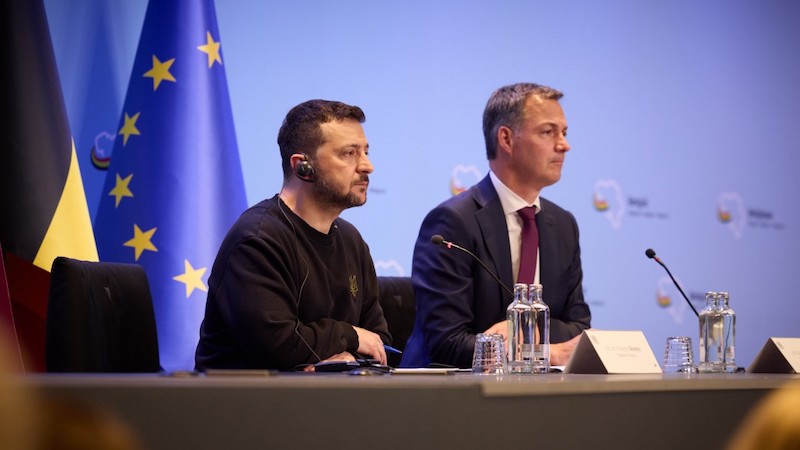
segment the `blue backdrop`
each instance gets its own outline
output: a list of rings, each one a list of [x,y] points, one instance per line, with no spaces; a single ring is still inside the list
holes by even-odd
[[[369,242],[380,275],[409,275],[414,241],[424,214],[458,188],[470,186],[487,172],[480,119],[487,97],[498,86],[519,81],[537,81],[563,90],[571,147],[561,181],[543,194],[575,213],[580,225],[586,293],[596,329],[642,329],[659,360],[667,335],[688,335],[697,340],[698,323],[662,269],[643,255],[651,246],[668,265],[699,308],[705,290],[728,290],[738,317],[738,363],[748,365],[769,336],[799,336],[800,303],[794,299],[793,258],[800,248],[796,225],[800,221],[797,128],[800,118],[800,3],[791,1],[533,1],[278,2],[242,1],[217,2],[217,16],[248,203],[273,195],[281,185],[280,159],[274,138],[288,108],[310,98],[336,99],[362,106],[367,115],[366,129],[375,169],[366,206],[345,213]],[[146,7],[146,0],[46,0],[46,4],[61,78],[92,214],[97,212],[105,173],[91,165],[92,147],[98,160],[110,153],[119,119]]]

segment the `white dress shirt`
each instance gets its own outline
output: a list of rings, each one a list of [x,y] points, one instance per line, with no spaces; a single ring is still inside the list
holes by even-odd
[[[519,273],[521,244],[522,220],[518,213],[520,209],[532,206],[536,208],[536,215],[541,211],[541,207],[539,195],[533,202],[529,204],[501,182],[497,176],[490,170],[489,175],[494,187],[498,194],[505,216],[507,225],[510,248],[513,278],[514,282],[517,282]],[[534,283],[539,283],[540,277],[540,256],[537,250],[536,267],[534,279]]]

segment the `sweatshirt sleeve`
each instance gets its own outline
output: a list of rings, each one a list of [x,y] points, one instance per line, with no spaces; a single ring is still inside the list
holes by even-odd
[[[392,338],[389,332],[387,323],[381,306],[379,300],[379,289],[376,274],[372,260],[367,249],[366,257],[367,256],[364,266],[365,270],[364,276],[365,282],[365,295],[360,315],[359,326],[375,333],[379,335],[384,343],[388,345],[392,344]]]

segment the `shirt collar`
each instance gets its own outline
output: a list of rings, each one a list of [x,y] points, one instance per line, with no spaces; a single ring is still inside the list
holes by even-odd
[[[489,171],[490,178],[499,198],[505,215],[514,214],[521,209],[527,207],[535,206],[537,215],[541,210],[541,204],[539,195],[532,203],[528,203],[509,188],[491,171]]]

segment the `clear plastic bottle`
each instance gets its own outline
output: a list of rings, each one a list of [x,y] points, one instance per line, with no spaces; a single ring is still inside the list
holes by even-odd
[[[509,373],[521,373],[528,374],[533,371],[532,356],[534,329],[534,314],[528,299],[528,288],[526,284],[519,283],[514,285],[514,299],[507,309],[508,335],[508,355],[507,368]]]
[[[533,362],[533,373],[548,373],[550,369],[550,308],[543,300],[543,289],[541,284],[533,284],[529,286],[529,294],[530,304],[533,310],[534,320],[535,324],[534,331]]]
[[[721,372],[724,370],[723,353],[723,324],[721,310],[719,306],[719,293],[710,291],[705,293],[706,304],[699,314],[700,337],[699,348],[700,358],[698,368],[700,372]]]
[[[730,297],[728,292],[723,291],[719,293],[722,319],[722,327],[723,357],[724,371],[730,373],[736,372],[735,351],[736,317],[734,310],[730,307],[729,303]]]

